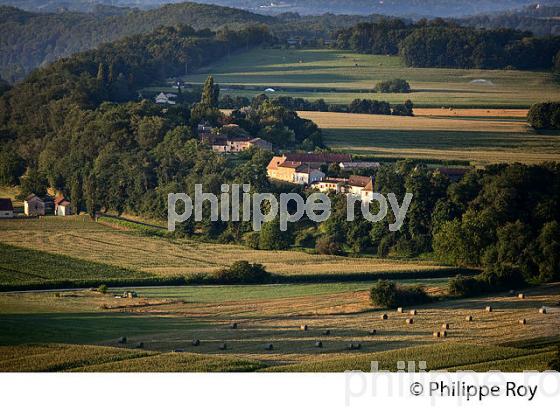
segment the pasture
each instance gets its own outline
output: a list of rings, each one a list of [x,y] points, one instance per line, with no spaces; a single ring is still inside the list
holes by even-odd
[[[557,99],[560,95],[560,86],[550,73],[507,70],[479,70],[416,68],[405,67],[397,56],[364,55],[345,51],[324,49],[316,50],[257,49],[232,55],[183,78],[187,83],[202,84],[208,75],[213,75],[222,88],[222,94],[252,96],[262,93],[267,88],[271,87],[277,90],[273,95],[299,97],[310,99],[323,98],[327,103],[346,104],[356,98],[368,98],[401,103],[408,97],[419,107],[463,107],[528,108],[533,102]],[[370,92],[378,81],[402,77],[411,84],[413,92],[409,94],[382,94]],[[479,79],[488,80],[485,84],[470,83]]]
[[[541,135],[535,133],[520,116],[520,110],[494,110],[487,113],[486,110],[442,110],[418,109],[416,117],[399,117],[378,115],[312,112],[299,112],[300,116],[314,121],[322,129],[325,142],[329,147],[340,151],[383,158],[407,158],[472,161],[475,165],[484,165],[500,162],[512,162],[535,163],[560,160],[560,136],[555,134]]]

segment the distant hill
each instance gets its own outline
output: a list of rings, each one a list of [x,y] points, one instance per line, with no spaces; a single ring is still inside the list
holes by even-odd
[[[94,48],[101,43],[113,41],[131,35],[150,32],[159,26],[174,26],[180,24],[189,25],[196,29],[216,29],[225,25],[233,29],[248,25],[273,23],[277,21],[274,17],[261,15],[242,10],[224,7],[191,3],[180,3],[146,11],[130,9],[123,13],[106,13],[107,9],[101,9],[101,13],[66,12],[62,13],[32,13],[11,7],[0,6],[0,77],[12,81],[20,79],[33,69],[46,63],[77,52]]]
[[[303,15],[315,15],[327,13],[346,14],[359,14],[363,15],[380,14],[399,16],[458,17],[500,11],[510,10],[538,3],[545,5],[557,3],[559,0],[411,0],[257,0],[196,0],[200,3],[214,4],[244,9],[259,13],[276,15],[288,12],[296,12]],[[95,5],[101,4],[125,7],[132,7],[145,9],[158,7],[167,3],[177,3],[182,0],[0,0],[0,4],[11,5],[25,10],[46,12],[64,9],[74,11],[91,11]]]
[[[525,31],[529,31],[538,36],[560,35],[560,3],[556,6],[550,6],[534,5],[511,11],[488,14],[478,15],[460,19],[457,20],[459,24],[480,28],[488,28],[492,29],[503,28],[508,28]]]

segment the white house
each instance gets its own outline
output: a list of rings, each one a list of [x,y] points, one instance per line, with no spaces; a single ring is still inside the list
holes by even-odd
[[[308,185],[322,180],[326,175],[318,169],[311,168],[307,165],[302,165],[297,167],[294,173],[293,182],[299,184]]]
[[[56,197],[54,202],[55,208],[55,212],[54,212],[56,216],[68,216],[73,214],[73,211],[71,203],[63,196],[58,196]]]
[[[338,193],[344,192],[345,185],[349,180],[342,178],[327,178],[317,182],[312,183],[312,188],[317,190],[323,193],[333,192]]]
[[[168,93],[163,93],[164,92],[161,93],[155,97],[155,100],[156,104],[165,104],[174,105],[177,103],[173,100],[178,96],[176,94]]]
[[[11,199],[7,198],[0,198],[0,219],[9,218],[13,218],[14,216],[14,212],[12,203]]]

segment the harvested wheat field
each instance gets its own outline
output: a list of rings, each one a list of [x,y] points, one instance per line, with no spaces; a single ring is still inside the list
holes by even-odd
[[[512,162],[535,163],[560,160],[560,138],[557,134],[538,135],[528,125],[523,118],[517,117],[521,110],[512,110],[510,119],[499,116],[484,116],[482,110],[458,110],[458,116],[448,115],[453,111],[445,110],[425,110],[423,116],[407,117],[359,114],[312,112],[300,112],[300,116],[315,121],[323,131],[325,142],[329,147],[346,152],[384,158],[408,158],[469,161],[476,165],[484,165],[501,162]]]
[[[20,343],[75,343],[119,348],[128,347],[133,362],[105,363],[104,356],[92,363],[84,363],[81,370],[124,371],[139,369],[144,361],[150,370],[156,371],[159,362],[163,371],[168,368],[178,371],[200,370],[202,365],[188,354],[215,356],[218,363],[209,370],[231,365],[218,360],[224,356],[251,369],[266,367],[271,370],[312,371],[339,371],[353,369],[369,369],[371,359],[386,363],[400,356],[412,360],[426,360],[429,369],[476,366],[480,368],[486,363],[500,363],[510,369],[516,364],[541,369],[543,359],[551,356],[551,346],[560,337],[560,307],[557,307],[560,283],[527,289],[527,299],[520,299],[509,294],[459,300],[448,300],[416,307],[417,314],[412,325],[405,324],[410,312],[399,313],[395,310],[380,309],[370,305],[367,290],[344,290],[333,288],[330,293],[302,296],[242,300],[241,296],[251,287],[235,286],[240,298],[231,301],[216,292],[214,301],[197,302],[195,297],[188,293],[181,297],[181,288],[164,288],[157,290],[162,294],[175,293],[174,299],[163,299],[148,289],[138,288],[139,298],[132,300],[113,298],[120,290],[111,290],[106,295],[88,291],[77,291],[47,296],[43,293],[10,293],[0,295],[0,304],[3,313],[0,317],[0,344],[11,344],[15,338]],[[448,323],[447,338],[433,338],[433,332],[441,329],[443,323]],[[136,357],[157,355],[172,352],[176,355],[186,354],[183,359],[167,356],[149,359]],[[12,354],[11,366],[19,365],[17,352]],[[6,331],[17,323],[19,329],[16,335]],[[547,314],[540,314],[538,310],[543,305],[549,307]],[[350,343],[361,346],[357,350],[349,351]],[[118,343],[121,336],[127,336],[126,344]],[[531,364],[521,358],[531,357],[536,360]],[[381,313],[388,314],[388,320],[381,320]],[[467,315],[473,315],[472,323],[465,320]],[[525,325],[518,324],[521,318],[527,319]],[[492,312],[487,312],[484,306],[492,306]],[[220,347],[224,342],[227,346],[225,353]],[[21,359],[21,366],[29,366],[25,360]],[[540,342],[525,342],[539,337]],[[431,291],[437,292],[439,286],[434,286]],[[271,343],[273,350],[264,350]]]
[[[235,245],[216,244],[151,236],[141,236],[132,231],[117,229],[91,221],[86,217],[59,218],[48,217],[40,219],[25,219],[0,222],[0,244],[29,250],[35,254],[22,255],[27,259],[34,257],[40,265],[40,259],[49,255],[61,255],[76,261],[82,261],[130,270],[132,275],[142,273],[159,276],[172,276],[211,272],[227,266],[236,261],[243,260],[264,264],[271,273],[282,275],[333,275],[354,274],[399,273],[408,272],[412,275],[418,272],[434,273],[448,271],[449,269],[432,263],[402,262],[369,258],[349,258],[313,255],[304,252],[290,251],[258,251]],[[13,259],[11,266],[17,265],[17,260]],[[26,272],[20,271],[19,274],[25,276]],[[0,262],[0,273],[4,263]],[[29,271],[28,275],[38,275]],[[5,276],[13,277],[13,273]]]

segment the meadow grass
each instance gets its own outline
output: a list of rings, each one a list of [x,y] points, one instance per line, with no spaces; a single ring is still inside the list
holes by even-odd
[[[419,68],[405,67],[398,56],[365,55],[338,50],[301,50],[255,49],[250,51],[235,54],[184,78],[187,83],[201,84],[211,73],[223,89],[222,94],[253,96],[271,87],[279,90],[273,95],[285,95],[310,99],[322,98],[331,103],[347,104],[355,98],[371,98],[398,104],[410,97],[417,106],[432,107],[450,106],[457,107],[506,107],[525,108],[538,101],[557,99],[560,95],[560,86],[551,73],[508,70],[482,70]],[[370,92],[378,81],[402,77],[411,84],[413,92],[408,94],[382,94]],[[485,79],[491,81],[493,85],[470,84],[474,79]],[[244,90],[234,89],[242,85]]]

